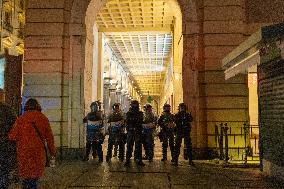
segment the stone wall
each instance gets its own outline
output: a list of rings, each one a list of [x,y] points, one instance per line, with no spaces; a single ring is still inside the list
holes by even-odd
[[[214,134],[214,125],[222,122],[227,122],[229,126],[241,126],[244,122],[248,121],[248,97],[247,78],[244,76],[239,76],[231,80],[225,81],[221,63],[222,58],[241,43],[245,38],[243,34],[245,27],[244,21],[245,17],[244,1],[240,0],[205,0],[201,1],[193,1],[189,4],[181,5],[184,18],[183,26],[184,50],[183,64],[184,98],[192,108],[195,119],[193,125],[193,146],[198,149],[203,149],[215,146],[214,139],[210,134]],[[188,12],[195,11],[195,14]],[[195,10],[191,7],[195,7]]]
[[[276,23],[283,22],[284,20],[284,1],[282,0],[245,0],[246,6],[246,19],[247,23]]]
[[[23,98],[28,98],[32,97],[38,99],[41,105],[42,105],[43,111],[49,118],[54,135],[57,147],[63,146],[67,146],[67,142],[61,135],[67,135],[67,122],[68,118],[67,114],[68,100],[68,74],[66,65],[64,65],[64,33],[66,29],[65,26],[65,4],[64,0],[50,0],[49,2],[36,0],[30,0],[28,6],[26,14],[26,28],[25,51],[25,61],[23,66],[24,76]]]
[[[284,180],[284,153],[283,155],[284,147],[284,142],[283,138],[284,134],[284,128],[283,124],[284,120],[283,115],[284,110],[282,105],[284,96],[283,95],[284,75],[283,77],[284,67],[284,60],[277,59],[266,63],[261,64],[258,68],[259,96],[259,113],[260,127],[261,153],[263,161],[263,168],[264,172],[271,176],[275,176]]]
[[[231,127],[239,127],[243,125],[243,123],[248,121],[248,94],[247,79],[245,75],[240,75],[229,80],[225,81],[224,76],[224,72],[221,67],[221,61],[224,57],[241,43],[245,39],[243,35],[245,26],[244,21],[244,3],[242,0],[228,1],[214,0],[216,1],[209,0],[205,0],[203,5],[204,15],[203,21],[204,45],[204,60],[205,64],[204,75],[204,79],[200,84],[205,91],[204,96],[200,97],[205,99],[206,102],[202,108],[204,108],[207,115],[206,120],[208,139],[208,147],[213,147],[216,145],[214,139],[215,124],[219,124],[221,122],[226,122]]]

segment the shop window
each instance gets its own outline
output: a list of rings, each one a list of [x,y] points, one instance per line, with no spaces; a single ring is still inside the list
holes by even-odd
[[[6,63],[5,58],[1,58],[0,61],[0,89],[3,89],[4,91],[4,80],[5,66]]]

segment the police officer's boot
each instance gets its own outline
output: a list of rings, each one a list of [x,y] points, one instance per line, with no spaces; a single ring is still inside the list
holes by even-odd
[[[191,160],[189,160],[189,165],[191,166],[195,166],[194,162]]]
[[[167,161],[167,154],[163,153],[163,159],[162,157],[161,161]]]
[[[174,166],[178,166],[178,159],[176,159],[174,160],[172,165]]]
[[[142,160],[137,160],[137,162],[136,162],[138,166],[145,166],[145,165]]]

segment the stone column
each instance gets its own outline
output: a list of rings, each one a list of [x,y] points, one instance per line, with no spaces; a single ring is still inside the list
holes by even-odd
[[[56,1],[29,1],[26,13],[27,13],[25,29],[26,38],[25,39],[25,55],[23,65],[23,99],[36,98],[42,106],[43,112],[49,119],[54,136],[56,147],[60,149],[71,146],[67,139],[68,133],[67,119],[69,99],[68,86],[69,88],[68,68],[70,49],[69,47],[74,45],[74,49],[76,49],[76,38],[71,44],[68,35],[64,33],[67,27],[69,30],[69,21],[65,19],[65,12],[70,12],[69,8],[65,7],[63,0]],[[76,67],[78,75],[72,77],[80,77],[80,65],[74,63],[72,67]],[[76,138],[77,142],[73,147],[78,147],[79,136],[78,134]],[[78,109],[77,113],[82,119],[82,114]],[[74,83],[77,87],[80,83]],[[71,3],[66,0],[66,4]],[[78,86],[77,91],[81,91]],[[81,53],[79,50],[75,53]],[[59,157],[60,155],[60,151],[58,151]],[[76,128],[79,128],[77,123]],[[72,118],[75,120],[78,118]],[[80,49],[82,49],[80,44]]]
[[[107,114],[109,113],[109,109],[110,103],[109,104],[110,92],[110,86],[111,86],[110,82],[110,78],[104,78],[104,85],[103,100],[103,104],[106,115]]]
[[[116,102],[122,104],[122,95],[121,88],[118,88],[116,91]]]
[[[107,110],[111,111],[112,107],[113,104],[117,102],[116,89],[116,84],[112,84],[110,87],[110,91],[109,102],[109,109]]]
[[[126,92],[123,90],[122,89],[121,96],[121,109],[124,111],[126,111]]]
[[[104,58],[103,54],[105,50],[104,49],[104,39],[101,32],[99,32],[98,39],[98,63],[97,70],[98,68],[97,75],[97,100],[103,101],[103,82],[104,64]]]

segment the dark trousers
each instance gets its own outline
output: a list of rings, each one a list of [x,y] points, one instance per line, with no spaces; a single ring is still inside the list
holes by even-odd
[[[170,147],[170,149],[172,158],[174,158],[174,133],[170,131],[162,131],[162,148],[163,158],[166,159],[167,159],[167,149],[169,145]]]
[[[119,146],[119,159],[123,161],[124,160],[124,156],[125,148],[124,142],[122,138],[122,135],[118,133],[118,134],[111,133],[109,136],[108,143],[107,158],[110,159],[111,159],[112,155],[112,151],[113,147]]]
[[[143,142],[143,146],[145,151],[145,155],[149,160],[153,159],[154,155],[154,138],[152,132],[148,133],[146,133],[142,135]]]
[[[134,131],[128,131],[127,136],[127,148],[126,157],[126,161],[129,161],[132,156],[134,144],[135,142],[135,153],[134,158],[138,161],[142,161],[142,143],[141,138],[142,132]]]
[[[24,179],[22,183],[22,188],[25,189],[37,189],[37,185],[38,179]]]
[[[8,189],[9,185],[10,185],[11,181],[9,177],[9,172],[4,172],[6,173],[1,173],[0,178],[0,188],[3,189]]]
[[[178,160],[178,158],[180,154],[180,149],[182,141],[183,138],[184,140],[184,144],[185,142],[187,156],[190,162],[192,159],[192,145],[190,135],[190,130],[184,130],[182,131],[178,131],[177,134],[175,142],[176,146],[175,144],[175,160]]]
[[[95,157],[97,152],[97,155],[98,153],[99,159],[103,159],[102,144],[100,142],[93,140],[87,140],[86,145],[86,158],[88,158],[92,147],[93,155],[93,157]]]

